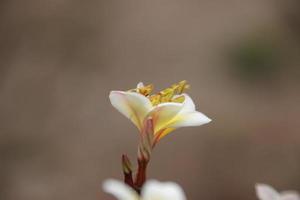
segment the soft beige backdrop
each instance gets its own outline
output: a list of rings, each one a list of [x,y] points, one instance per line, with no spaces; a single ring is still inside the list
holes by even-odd
[[[259,0],[195,1],[164,0],[144,1],[131,0],[127,1],[32,0],[2,0],[0,6],[0,200],[52,200],[113,199],[101,191],[101,181],[112,177],[121,179],[120,154],[127,153],[134,159],[138,137],[138,132],[129,121],[112,108],[108,99],[109,90],[133,88],[137,82],[154,83],[157,88],[161,89],[183,79],[188,80],[192,87],[189,92],[200,110],[213,119],[210,124],[200,127],[181,129],[163,139],[156,148],[150,165],[149,177],[161,180],[175,181],[181,184],[189,199],[255,200],[254,187],[255,182],[266,182],[280,189],[300,189],[300,175],[299,72],[299,18],[297,1]],[[283,62],[276,75],[265,81],[246,81],[232,72],[231,64],[226,58],[228,47],[256,32],[266,38],[273,34],[282,52]]]

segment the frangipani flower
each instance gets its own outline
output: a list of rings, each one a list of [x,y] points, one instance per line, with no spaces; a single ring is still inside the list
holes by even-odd
[[[179,185],[175,183],[171,182],[166,182],[164,183],[153,180],[147,181],[143,187],[142,191],[140,196],[131,188],[127,185],[119,181],[110,179],[111,180],[106,180],[103,185],[103,187],[104,191],[111,194],[117,198],[119,200],[186,200],[186,198],[183,191]]]
[[[189,95],[182,92],[190,86],[184,81],[182,81],[177,84],[172,85],[171,87],[152,95],[153,86],[151,85],[144,86],[143,83],[138,83],[137,88],[127,91],[111,91],[109,96],[111,103],[115,108],[132,121],[141,133],[147,132],[147,128],[149,129],[147,120],[151,120],[153,128],[153,145],[159,140],[166,135],[177,128],[191,126],[199,126],[207,123],[212,120],[200,112],[196,111],[195,104]]]
[[[300,198],[299,193],[298,193],[294,191],[284,191],[280,193],[270,186],[265,184],[256,184],[256,193],[259,199],[262,200],[300,200]]]

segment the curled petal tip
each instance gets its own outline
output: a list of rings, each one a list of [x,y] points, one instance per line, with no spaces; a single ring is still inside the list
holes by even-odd
[[[198,122],[199,124],[197,125],[203,125],[211,122],[212,120],[212,119],[208,117],[204,114],[200,112],[195,112],[198,114],[194,115],[198,117]]]
[[[203,119],[204,123],[209,123],[213,120],[212,119],[206,116],[207,117]]]

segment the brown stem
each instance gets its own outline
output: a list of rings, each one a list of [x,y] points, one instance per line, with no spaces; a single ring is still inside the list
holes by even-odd
[[[148,162],[147,160],[143,159],[138,159],[138,169],[134,185],[135,185],[135,189],[139,194],[140,192],[142,187],[146,180],[146,173]]]
[[[125,173],[124,171],[124,182],[131,187],[134,188],[133,178],[132,177],[132,173],[131,172],[129,173]]]

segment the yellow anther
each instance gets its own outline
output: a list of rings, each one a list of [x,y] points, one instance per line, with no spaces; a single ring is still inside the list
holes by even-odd
[[[151,95],[150,94],[153,90],[153,85],[151,84],[148,85],[140,88],[137,88],[137,91],[141,94],[145,96]]]
[[[161,96],[161,102],[167,102],[171,101],[172,97],[173,99],[174,93],[174,89],[170,88],[168,88],[164,90],[159,93]]]
[[[157,94],[155,94],[151,95],[152,92],[154,87],[153,86],[152,84],[145,86],[143,84],[139,84],[137,88],[129,90],[131,92],[136,92],[141,94],[147,97],[151,102],[153,106],[155,106],[161,103],[168,102],[172,102],[183,103],[185,99],[184,95],[183,97],[181,94],[187,89],[191,86],[187,84],[187,81],[183,80],[176,84],[174,84],[170,87],[163,90]],[[173,97],[176,95],[181,95],[175,98]]]
[[[178,84],[174,84],[170,87],[174,90],[174,94],[178,94],[178,90],[179,86]]]
[[[161,96],[159,95],[151,95],[149,98],[153,106],[154,106],[158,105],[161,101]]]
[[[178,94],[182,94],[184,91],[185,90],[190,88],[190,85],[188,85],[186,80],[182,80],[184,81],[181,81],[177,84],[178,86],[177,90]]]
[[[183,96],[179,96],[173,99],[172,98],[172,102],[181,103],[183,103],[185,99],[186,98],[182,95]]]

